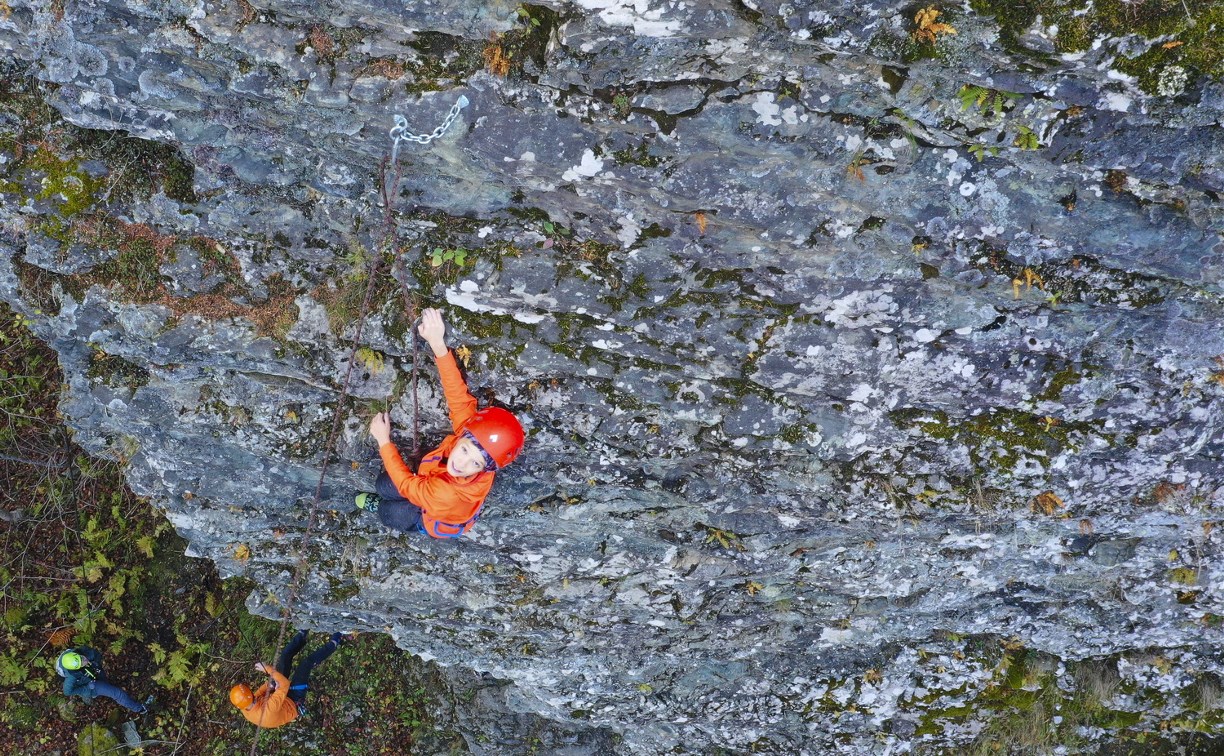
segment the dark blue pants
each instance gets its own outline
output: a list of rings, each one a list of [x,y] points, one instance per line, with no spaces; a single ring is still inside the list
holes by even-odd
[[[388,474],[384,471],[378,477],[376,481],[376,492],[381,500],[378,510],[380,521],[386,526],[396,530],[408,532],[417,530],[422,518],[422,510],[400,494]]]
[[[95,695],[110,698],[125,708],[138,713],[142,713],[146,710],[143,705],[137,702],[121,688],[103,680],[96,680],[90,683],[90,689]]]
[[[294,658],[305,644],[308,634],[307,630],[299,630],[290,640],[282,651],[276,664],[276,669],[283,675],[290,678],[290,687],[286,696],[298,705],[300,711],[304,712],[304,703],[309,686],[309,678],[314,668],[328,658],[340,645],[334,640],[330,640],[306,658],[296,669],[290,677],[290,670]]]

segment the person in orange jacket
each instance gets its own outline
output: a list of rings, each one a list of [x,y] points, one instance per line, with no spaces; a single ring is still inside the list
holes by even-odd
[[[305,644],[308,631],[304,629],[298,631],[290,640],[282,651],[274,668],[260,662],[255,664],[256,669],[269,675],[271,679],[254,692],[245,682],[233,686],[230,691],[230,702],[240,710],[246,719],[259,727],[276,728],[289,723],[305,713],[305,700],[309,685],[309,677],[314,668],[329,657],[349,636],[335,632],[328,642],[311,654],[293,673],[292,682],[287,678],[293,659]]]
[[[496,407],[477,410],[477,400],[470,394],[453,356],[445,344],[445,325],[439,309],[424,310],[418,332],[431,348],[439,373],[453,430],[437,448],[425,455],[415,473],[406,464],[390,438],[391,425],[388,413],[378,413],[371,420],[368,431],[378,444],[384,469],[375,483],[376,493],[360,492],[356,498],[357,508],[368,511],[377,510],[381,523],[400,531],[418,530],[436,538],[457,538],[471,529],[492,486],[496,471],[505,467],[519,454],[526,436],[519,421],[509,411]]]

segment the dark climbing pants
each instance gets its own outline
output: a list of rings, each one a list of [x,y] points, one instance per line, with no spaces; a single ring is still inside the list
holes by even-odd
[[[388,474],[384,470],[376,480],[376,492],[381,501],[378,510],[380,521],[386,526],[396,530],[408,532],[417,530],[422,518],[422,510],[400,494]]]
[[[290,686],[287,697],[297,705],[301,713],[305,711],[304,703],[309,686],[309,678],[314,668],[328,658],[340,646],[334,637],[300,663],[290,678],[290,670],[294,658],[305,644],[308,634],[306,630],[299,630],[290,640],[281,653],[275,667],[281,674],[290,679]]]
[[[95,696],[101,696],[110,698],[125,708],[138,713],[143,713],[145,709],[143,705],[134,700],[129,694],[117,686],[103,680],[94,680],[90,685],[90,689]]]

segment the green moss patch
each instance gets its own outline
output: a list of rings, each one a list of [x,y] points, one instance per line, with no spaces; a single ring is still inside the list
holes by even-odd
[[[1091,423],[1061,421],[1011,408],[995,408],[976,416],[954,420],[943,411],[908,408],[890,411],[890,418],[899,428],[919,428],[926,436],[946,442],[966,445],[976,467],[993,469],[1008,474],[1022,457],[1030,456],[1039,459],[1048,459],[1067,448],[1078,448],[1080,436],[1096,432]]]
[[[1219,80],[1224,74],[1224,1],[1187,3],[1177,0],[1055,0],[1043,4],[997,0],[971,0],[970,6],[976,12],[993,17],[1000,26],[1001,39],[1010,50],[1024,49],[1019,39],[1040,18],[1045,27],[1056,26],[1055,47],[1058,52],[1087,51],[1098,39],[1137,35],[1150,40],[1147,50],[1135,57],[1118,59],[1118,69],[1137,77],[1142,90],[1151,94],[1175,94],[1176,67],[1184,70],[1189,81],[1199,74]]]
[[[96,349],[90,358],[86,374],[91,379],[96,380],[113,387],[125,386],[133,390],[147,385],[150,379],[150,373],[144,368],[116,355],[110,355]]]

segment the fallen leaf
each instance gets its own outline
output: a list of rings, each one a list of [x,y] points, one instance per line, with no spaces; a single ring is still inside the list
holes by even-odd
[[[1184,42],[1179,40],[1173,40],[1162,45],[1162,48],[1167,50],[1176,48],[1184,44]]]
[[[464,367],[467,368],[472,354],[470,349],[465,346],[460,346],[454,350],[455,354],[460,358]]]
[[[245,544],[240,544],[234,548],[234,557],[237,561],[245,563],[251,558],[251,549]]]
[[[704,234],[706,231],[708,221],[704,212],[697,211],[694,215],[700,234]]]
[[[917,41],[932,44],[936,42],[937,34],[945,34],[954,35],[958,33],[951,25],[935,21],[941,12],[931,5],[918,11],[914,19],[917,28],[910,35]]]
[[[1030,506],[1031,511],[1035,512],[1039,511],[1047,515],[1053,515],[1057,509],[1065,508],[1063,500],[1051,491],[1047,491],[1037,495]]]
[[[70,628],[61,628],[51,633],[48,639],[48,643],[52,646],[58,648],[66,648],[69,644],[73,636],[73,630]]]

